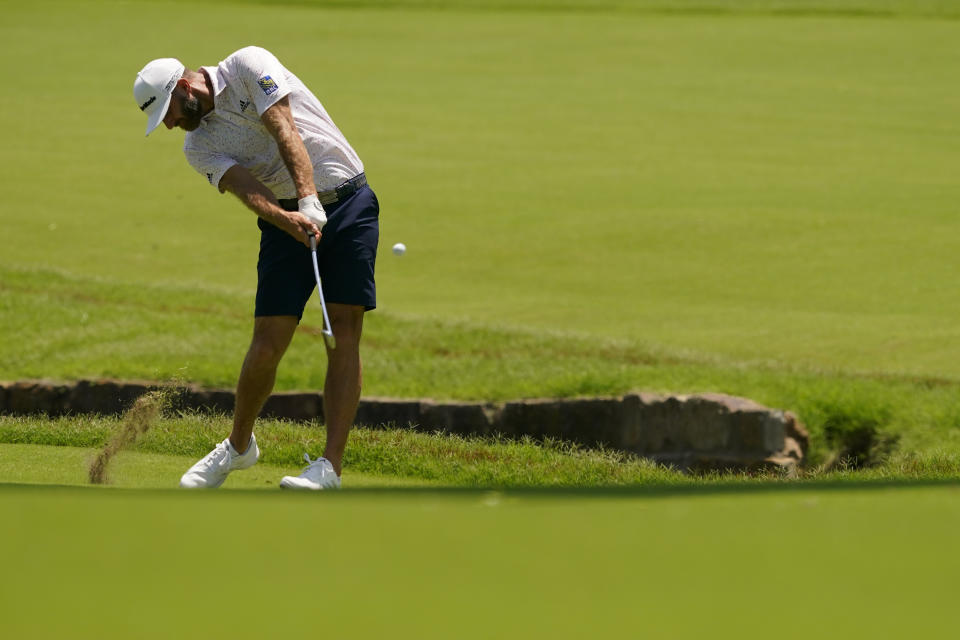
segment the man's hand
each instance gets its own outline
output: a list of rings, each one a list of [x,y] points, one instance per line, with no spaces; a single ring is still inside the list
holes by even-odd
[[[298,212],[286,212],[286,223],[283,228],[290,235],[304,244],[309,248],[310,246],[309,238],[312,234],[318,242],[322,234],[318,226],[304,215]]]
[[[326,223],[327,219],[326,214],[316,194],[314,194],[298,200],[298,204],[299,212],[309,219],[321,229]]]

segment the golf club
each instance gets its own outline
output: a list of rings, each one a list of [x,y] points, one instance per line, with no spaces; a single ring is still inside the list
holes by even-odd
[[[317,290],[320,300],[324,323],[324,327],[321,331],[325,342],[330,349],[336,349],[336,342],[329,319],[322,289],[322,285],[319,273],[317,257],[317,242],[315,234],[309,233],[309,237],[313,268],[317,286]]]

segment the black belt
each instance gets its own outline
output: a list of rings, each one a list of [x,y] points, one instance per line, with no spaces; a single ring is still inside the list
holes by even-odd
[[[319,200],[322,205],[332,205],[351,196],[368,184],[364,173],[362,173],[340,184],[334,189],[318,193],[317,195]],[[281,207],[289,211],[298,211],[298,199],[294,198],[292,199],[281,199],[278,201]]]

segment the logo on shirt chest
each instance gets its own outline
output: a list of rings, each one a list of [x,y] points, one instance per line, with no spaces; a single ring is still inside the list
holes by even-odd
[[[259,79],[258,82],[259,85],[266,95],[270,95],[278,90],[278,86],[271,76],[267,75]]]
[[[247,101],[242,101],[242,100],[238,103],[240,104],[241,112],[245,112],[246,109],[250,106],[251,102]]]

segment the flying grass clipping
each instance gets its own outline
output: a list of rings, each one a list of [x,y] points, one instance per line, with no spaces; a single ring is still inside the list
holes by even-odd
[[[161,389],[149,392],[139,397],[134,403],[130,409],[125,412],[119,429],[107,443],[91,464],[89,470],[89,480],[91,484],[102,484],[109,483],[107,472],[110,462],[119,451],[133,446],[139,437],[146,433],[156,421],[162,412],[170,403],[170,390]]]

